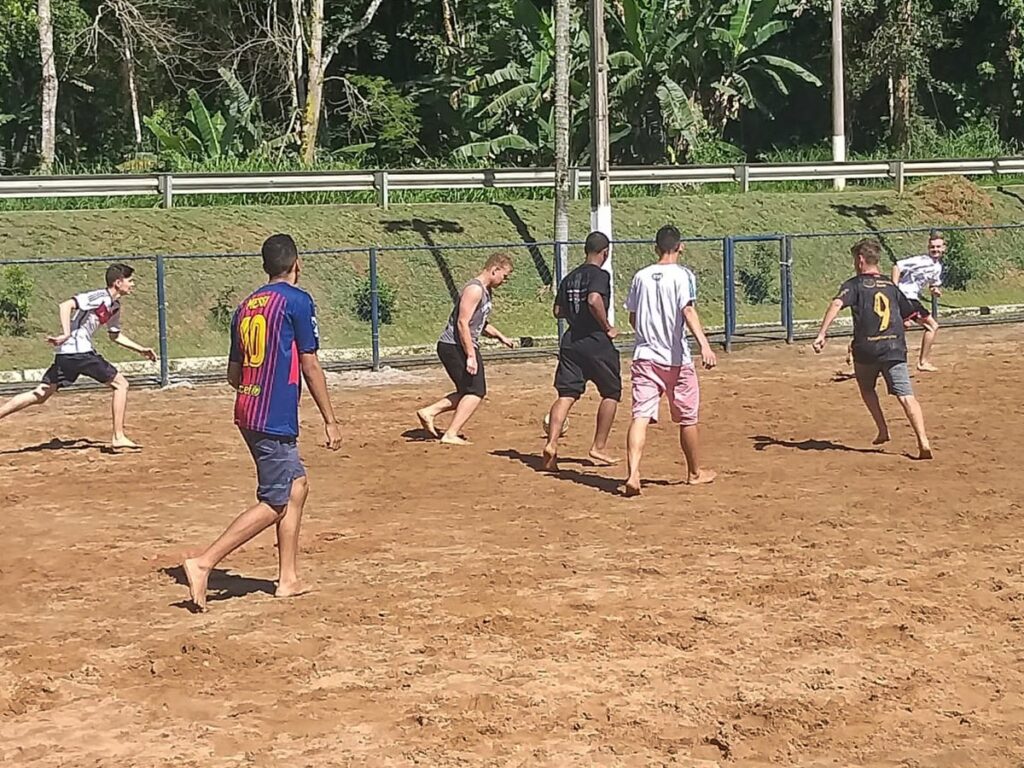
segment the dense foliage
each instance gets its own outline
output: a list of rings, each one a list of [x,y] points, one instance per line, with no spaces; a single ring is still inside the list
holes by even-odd
[[[56,168],[75,171],[296,163],[314,157],[317,164],[373,166],[552,163],[554,38],[551,0],[45,0],[51,9],[59,91],[56,108]],[[830,129],[830,0],[607,0],[613,160],[622,163],[709,162],[777,156],[814,156],[827,146]],[[1013,150],[1024,138],[1024,0],[844,0],[848,129],[854,152],[879,155],[994,154]],[[25,173],[40,167],[42,73],[38,24],[42,0],[0,0],[0,169]],[[584,0],[572,0],[570,69],[572,160],[586,160],[589,50]]]

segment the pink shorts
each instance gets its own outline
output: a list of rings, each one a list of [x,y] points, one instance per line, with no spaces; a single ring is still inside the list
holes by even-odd
[[[699,396],[698,379],[693,365],[667,366],[644,360],[634,360],[631,366],[632,390],[632,418],[650,418],[654,423],[658,421],[660,399],[663,394],[668,394],[672,421],[683,426],[690,426],[698,424]]]

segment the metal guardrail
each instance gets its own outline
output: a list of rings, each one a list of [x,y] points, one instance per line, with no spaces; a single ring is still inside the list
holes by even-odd
[[[374,192],[380,206],[387,208],[391,190],[450,190],[552,187],[554,180],[553,168],[531,169],[501,169],[298,172],[280,173],[224,173],[76,176],[0,176],[0,199],[160,196],[164,208],[173,207],[175,195],[209,195],[322,192]],[[845,179],[890,179],[901,193],[908,178],[950,175],[981,176],[1024,174],[1024,157],[1010,158],[907,161],[903,160],[835,163],[753,164],[710,166],[661,166],[612,168],[610,179],[612,185],[738,184],[745,193],[754,183],[767,182]],[[585,169],[570,169],[570,183],[574,196],[590,181]]]

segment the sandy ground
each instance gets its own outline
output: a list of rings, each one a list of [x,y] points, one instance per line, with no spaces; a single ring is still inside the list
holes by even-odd
[[[896,439],[884,452],[871,449],[872,426],[851,381],[832,381],[844,355],[841,341],[816,358],[806,346],[739,349],[702,377],[707,462],[723,473],[713,487],[686,488],[674,428],[665,422],[651,432],[642,498],[618,496],[622,469],[590,466],[584,457],[596,401],[590,394],[574,412],[561,477],[537,473],[541,418],[551,399],[552,362],[492,367],[491,396],[468,431],[472,448],[445,448],[414,431],[413,408],[446,389],[437,371],[389,387],[333,386],[349,433],[341,455],[320,448],[315,408],[304,403],[302,446],[312,480],[301,566],[317,592],[289,602],[271,598],[277,561],[271,532],[231,558],[214,578],[210,613],[191,614],[177,563],[209,542],[253,496],[252,466],[231,423],[230,392],[222,387],[131,394],[128,432],[146,447],[136,455],[105,454],[108,402],[104,393],[69,394],[0,428],[0,497],[6,524],[0,542],[0,764],[12,766],[662,766],[1024,766],[1024,572],[1022,566],[1024,328],[945,331],[938,341],[939,374],[915,377],[938,457],[928,464],[906,458],[914,443],[894,400],[884,402]],[[621,447],[629,418],[622,410],[612,440]]]

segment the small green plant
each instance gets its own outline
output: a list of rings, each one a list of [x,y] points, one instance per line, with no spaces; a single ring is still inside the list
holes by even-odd
[[[965,232],[958,230],[952,230],[944,233],[947,245],[947,251],[943,259],[943,272],[942,281],[944,286],[951,290],[961,291],[966,290],[971,282],[981,279],[988,273],[988,267],[983,258],[968,241]]]
[[[378,279],[378,316],[381,324],[391,324],[394,318],[397,293],[391,286],[382,279]],[[358,318],[365,322],[372,322],[372,296],[370,278],[365,276],[357,285],[355,292],[355,311]]]
[[[33,285],[24,268],[17,266],[11,266],[3,269],[0,276],[0,325],[7,334],[15,336],[25,336],[28,332],[28,320],[29,306],[33,291]]]
[[[764,244],[758,244],[748,262],[739,267],[738,276],[746,303],[754,305],[778,303],[780,299],[776,286],[779,263],[779,254]]]
[[[218,293],[214,303],[208,310],[211,323],[216,329],[223,331],[229,330],[234,312],[236,308],[236,302],[232,299],[235,289],[229,286],[225,288]]]

